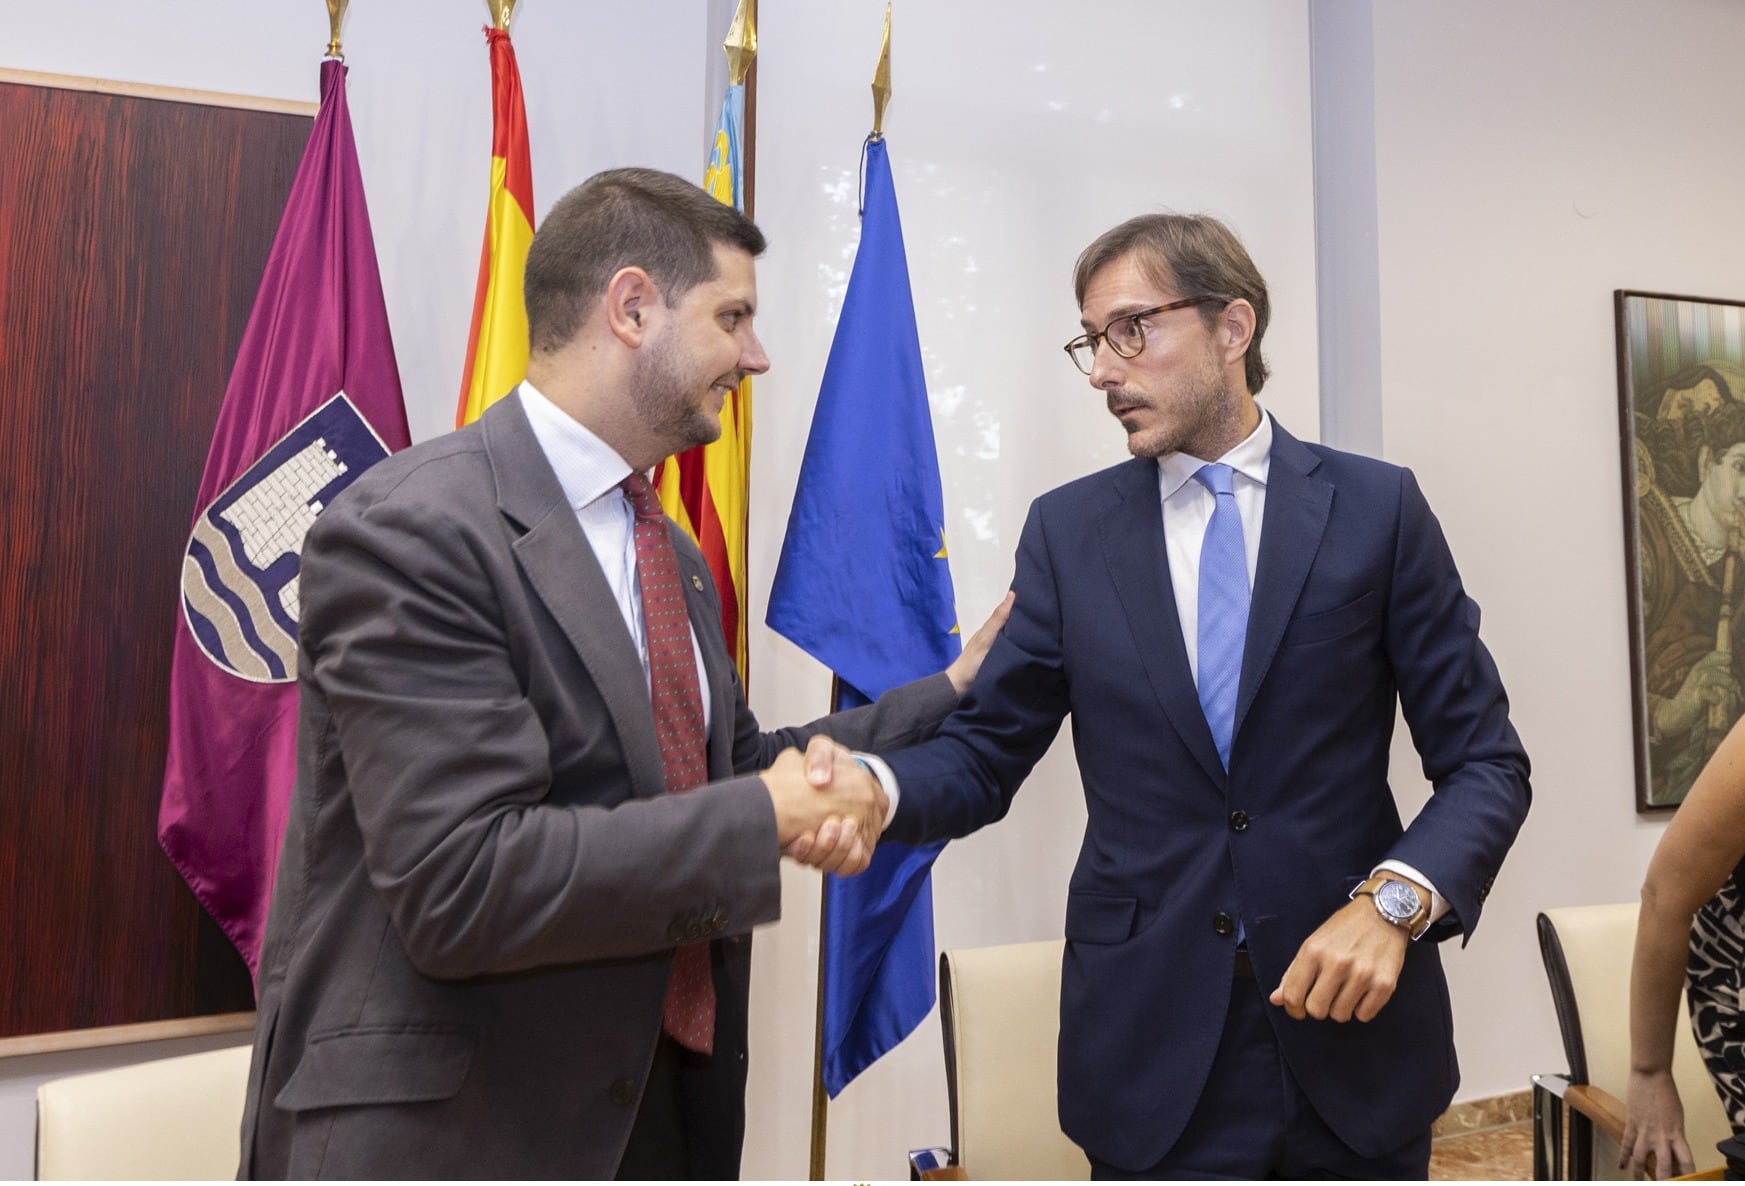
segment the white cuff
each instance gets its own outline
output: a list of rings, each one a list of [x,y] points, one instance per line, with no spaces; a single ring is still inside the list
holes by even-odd
[[[1395,872],[1428,889],[1431,897],[1429,914],[1426,929],[1442,918],[1450,909],[1450,903],[1437,892],[1430,880],[1414,867],[1402,861],[1388,859],[1379,863],[1371,872],[1372,877],[1384,871]]]
[[[900,789],[894,773],[883,759],[874,754],[855,751],[853,757],[877,778],[888,800],[888,806],[881,828],[881,832],[888,827],[897,810],[900,798]]]

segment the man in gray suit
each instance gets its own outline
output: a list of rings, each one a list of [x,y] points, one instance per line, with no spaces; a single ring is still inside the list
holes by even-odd
[[[865,866],[886,807],[875,780],[821,739],[888,750],[925,738],[957,701],[998,626],[991,619],[948,672],[806,727],[763,734],[747,708],[720,629],[718,601],[700,552],[652,507],[643,473],[670,454],[715,439],[725,394],[769,364],[752,328],[759,229],[685,180],[645,169],[599,174],[563,198],[540,226],[526,264],[531,353],[526,382],[472,425],[382,461],[325,510],[306,538],[301,579],[299,772],[263,950],[257,1036],[243,1125],[242,1173],[256,1177],[736,1178],[743,1137],[750,929],[779,916],[781,851],[848,873]],[[695,780],[683,776],[665,708],[694,723]],[[687,951],[701,970],[676,1009]]]

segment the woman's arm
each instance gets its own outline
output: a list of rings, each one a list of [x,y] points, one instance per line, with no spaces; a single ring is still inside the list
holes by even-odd
[[[1648,1154],[1654,1154],[1657,1177],[1691,1172],[1694,1166],[1683,1128],[1683,1111],[1671,1072],[1678,994],[1683,981],[1693,914],[1718,891],[1745,854],[1745,721],[1732,727],[1658,842],[1643,888],[1631,976],[1631,1072],[1627,1093],[1627,1118],[1619,1166],[1640,1170]]]

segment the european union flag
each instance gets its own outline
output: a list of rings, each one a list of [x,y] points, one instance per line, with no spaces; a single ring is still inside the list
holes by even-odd
[[[867,141],[861,240],[823,379],[770,600],[766,623],[830,668],[838,676],[840,708],[875,698],[888,689],[943,669],[961,650],[943,535],[943,500],[901,228],[885,143],[875,136]],[[920,1024],[936,998],[929,870],[943,843],[913,849],[892,843],[879,845],[870,869],[854,879],[827,879],[824,931],[824,1082],[830,1097]]]

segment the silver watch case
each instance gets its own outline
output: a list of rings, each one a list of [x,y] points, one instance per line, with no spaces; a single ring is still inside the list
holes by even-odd
[[[1378,910],[1391,922],[1402,927],[1409,927],[1422,908],[1422,901],[1414,888],[1403,881],[1388,880],[1378,887],[1373,896]]]

